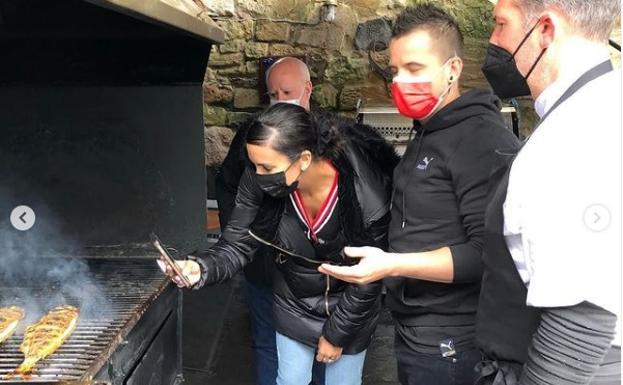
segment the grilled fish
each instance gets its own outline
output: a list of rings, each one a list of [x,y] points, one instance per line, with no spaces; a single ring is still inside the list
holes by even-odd
[[[19,321],[24,318],[24,311],[21,307],[14,306],[0,308],[0,344],[9,338],[10,338],[17,328]]]
[[[54,308],[44,316],[36,323],[27,327],[24,333],[24,339],[20,348],[25,357],[23,363],[15,370],[14,374],[19,374],[23,376],[27,376],[31,374],[33,368],[38,361],[48,356],[54,352],[62,345],[75,329],[79,315],[79,310],[72,306],[65,305]]]

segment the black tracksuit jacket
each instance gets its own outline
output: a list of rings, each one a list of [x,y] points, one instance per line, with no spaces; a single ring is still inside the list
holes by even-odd
[[[390,224],[388,232],[389,251],[401,253],[428,251],[449,246],[453,256],[454,280],[451,284],[404,278],[389,278],[385,280],[387,291],[386,301],[397,322],[397,330],[414,350],[429,353],[439,352],[439,343],[445,339],[453,339],[458,348],[472,346],[477,305],[483,268],[481,257],[489,175],[493,169],[496,149],[517,148],[519,141],[506,126],[500,112],[500,101],[488,91],[471,90],[440,110],[425,125],[415,124],[415,136],[394,172],[394,184]]]

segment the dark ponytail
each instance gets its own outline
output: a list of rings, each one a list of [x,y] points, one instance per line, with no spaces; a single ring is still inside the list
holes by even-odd
[[[315,158],[334,160],[339,157],[342,149],[342,139],[339,130],[340,117],[323,112],[316,112],[310,113],[300,106],[283,103],[277,103],[262,112],[249,128],[246,139],[246,144],[263,145],[268,145],[274,150],[284,154],[291,160],[295,160],[304,150],[309,150]]]

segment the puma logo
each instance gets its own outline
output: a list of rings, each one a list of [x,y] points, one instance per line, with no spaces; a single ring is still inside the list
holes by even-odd
[[[441,348],[445,348],[449,350],[453,350],[453,344],[451,341],[447,343],[442,342],[440,345]]]
[[[435,158],[432,158],[424,157],[420,164],[418,164],[416,168],[419,170],[423,170],[423,171],[427,170],[427,169],[429,165]]]
[[[442,358],[443,357],[450,357],[456,355],[456,351],[454,347],[454,344],[452,339],[447,339],[449,340],[440,341],[439,345]]]

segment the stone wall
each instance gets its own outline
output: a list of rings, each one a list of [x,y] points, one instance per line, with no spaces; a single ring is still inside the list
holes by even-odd
[[[206,125],[234,126],[251,112],[261,108],[260,97],[258,90],[258,59],[267,56],[282,56],[291,55],[304,56],[311,70],[314,87],[312,105],[348,113],[354,111],[359,100],[366,106],[391,105],[391,99],[386,82],[382,77],[370,69],[367,50],[371,36],[383,36],[388,39],[390,20],[407,5],[418,1],[396,0],[355,0],[338,2],[334,22],[321,21],[320,16],[323,11],[324,1],[282,0],[223,0],[202,2],[210,6],[205,12],[226,31],[226,43],[213,47],[204,87]],[[461,22],[465,31],[468,48],[468,57],[477,59],[468,61],[464,78],[464,86],[469,87],[485,83],[479,70],[490,25],[490,4],[483,0],[441,1]],[[387,65],[388,57],[387,49],[372,53],[373,57],[383,66]]]
[[[338,0],[334,21],[326,22],[321,19],[327,1],[293,0],[165,0],[169,2],[193,3],[185,6],[200,17],[208,16],[226,31],[226,43],[213,47],[204,85],[205,123],[207,127],[213,126],[234,128],[254,111],[262,108],[258,85],[259,59],[263,57],[295,55],[305,57],[312,74],[313,91],[312,105],[353,115],[359,101],[365,106],[392,105],[389,88],[385,80],[370,68],[367,49],[371,36],[388,38],[390,22],[403,8],[427,0]],[[457,18],[465,35],[466,45],[466,59],[462,82],[464,89],[488,86],[480,71],[492,25],[490,2],[482,0],[438,0],[437,2]],[[531,100],[521,101],[522,131],[526,136],[535,122]],[[388,64],[388,51],[378,46],[380,50],[371,55],[382,67]]]

